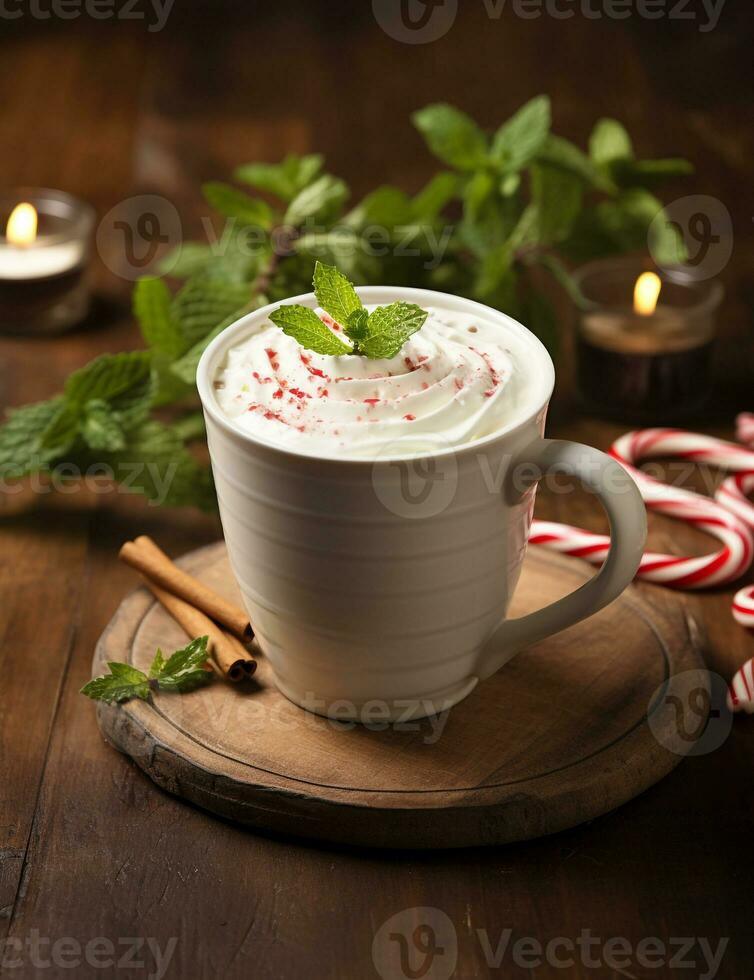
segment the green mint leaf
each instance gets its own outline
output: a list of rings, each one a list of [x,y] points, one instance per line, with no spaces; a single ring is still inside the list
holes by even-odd
[[[246,307],[236,310],[213,328],[202,339],[198,341],[180,358],[171,365],[170,369],[173,374],[185,384],[191,386],[195,384],[197,366],[204,351],[210,342],[224,330],[242,316],[261,305],[258,298],[254,303],[249,303]]]
[[[515,297],[515,276],[513,268],[513,251],[509,242],[505,242],[490,250],[480,261],[473,282],[472,290],[474,298],[486,303],[497,306],[504,310],[509,310]]]
[[[531,166],[531,176],[530,183],[532,199],[537,209],[537,233],[539,244],[547,246],[560,242],[568,236],[581,210],[584,184],[581,179],[566,171],[552,166],[536,163]]]
[[[576,145],[565,139],[550,134],[536,157],[537,161],[566,171],[580,178],[589,185],[602,190],[611,190],[611,185],[590,160]]]
[[[494,137],[491,152],[492,157],[506,172],[517,172],[531,161],[542,148],[548,135],[551,122],[550,99],[542,94],[528,102],[500,127]]]
[[[151,357],[148,351],[135,351],[111,355],[102,355],[69,376],[64,389],[65,400],[70,409],[80,414],[87,403],[93,400],[106,401],[118,416],[118,421],[126,429],[141,422],[148,414],[154,390],[151,368]]]
[[[114,662],[109,662],[108,666],[110,674],[93,679],[84,686],[79,692],[94,700],[100,700],[106,703],[123,702],[133,698],[148,699],[150,692],[147,676],[142,672],[130,665]]]
[[[534,247],[538,242],[540,214],[536,204],[532,203],[525,208],[510,235],[507,244],[513,254],[520,250]]]
[[[331,231],[319,233],[311,233],[300,235],[292,245],[298,256],[321,261],[337,267],[354,278],[373,278],[373,275],[364,276],[364,269],[369,263],[365,256],[364,240],[356,230],[346,225],[345,218],[343,223]],[[303,291],[306,287],[303,283],[300,289],[289,289],[288,296],[292,292]]]
[[[176,360],[158,352],[154,352],[152,361],[153,379],[155,389],[152,402],[153,408],[158,408],[182,401],[195,395],[195,387],[193,381],[188,383],[179,378],[172,370]]]
[[[250,230],[248,226],[236,227],[228,222],[220,237],[213,245],[191,242],[184,243],[164,257],[158,267],[161,274],[181,279],[196,277],[206,281],[216,281],[234,284],[249,284],[259,272],[269,253],[269,243],[266,236],[260,236],[254,228]]]
[[[379,307],[370,314],[368,324],[368,336],[359,342],[359,351],[371,358],[391,358],[397,354],[411,335],[420,330],[427,318],[428,312],[413,304],[398,301],[385,307]]]
[[[228,318],[244,308],[248,301],[250,293],[249,286],[245,284],[204,280],[206,279],[190,279],[176,295],[172,303],[171,315],[175,322],[179,324],[184,347],[178,352],[182,354]]]
[[[153,662],[150,675],[156,670],[155,676],[160,690],[171,691],[187,691],[211,679],[212,674],[205,669],[208,658],[208,636],[193,639],[186,647],[176,651],[165,661],[160,651]]]
[[[480,171],[468,180],[463,190],[464,215],[469,222],[476,222],[486,209],[495,193],[495,181],[493,175],[485,171]]]
[[[386,186],[382,186],[365,196],[361,202],[345,217],[344,222],[363,231],[371,226],[377,226],[387,229],[394,229],[397,225],[406,224],[412,219],[412,209],[410,200],[406,194],[397,188]]]
[[[591,161],[598,167],[606,165],[617,159],[633,159],[633,149],[629,135],[623,126],[617,120],[606,118],[598,120],[590,136],[589,143],[589,153]]]
[[[313,279],[314,292],[320,307],[343,327],[348,323],[350,315],[355,311],[362,309],[363,305],[352,284],[347,277],[335,267],[316,261]]]
[[[279,164],[255,163],[241,166],[235,172],[236,179],[277,197],[286,203],[290,203],[299,191],[310,184],[319,175],[325,159],[317,153],[300,157],[291,153]]]
[[[292,200],[298,190],[292,183],[281,164],[254,163],[238,167],[234,174],[235,179],[253,186],[257,189],[273,195],[288,203]]]
[[[173,421],[171,427],[175,435],[184,442],[190,442],[199,440],[206,437],[206,428],[204,416],[202,411],[193,411]]]
[[[122,428],[116,416],[106,402],[98,399],[94,399],[87,403],[84,409],[84,416],[81,425],[81,434],[88,447],[93,450],[117,451],[125,448],[126,438]]]
[[[449,105],[440,103],[427,106],[413,114],[412,121],[424,138],[433,154],[447,164],[457,169],[467,171],[484,165],[487,157],[488,143],[486,135],[470,117],[461,111]]]
[[[158,648],[151,664],[148,676],[149,679],[156,679],[159,675],[163,668],[165,663],[165,659],[163,655],[162,650]]]
[[[436,219],[447,204],[456,197],[459,191],[459,177],[452,172],[444,171],[435,175],[419,193],[410,202],[412,216],[413,220],[425,220],[430,221]]]
[[[210,265],[214,257],[214,251],[208,244],[193,242],[185,242],[173,249],[162,258],[158,265],[158,270],[161,275],[170,276],[180,279],[186,279],[192,276],[200,274]]]
[[[368,325],[369,321],[369,314],[366,309],[361,308],[351,312],[348,317],[344,328],[348,337],[357,345],[368,335],[369,329]]]
[[[142,335],[148,346],[169,356],[176,356],[185,350],[184,340],[179,324],[173,317],[171,312],[172,296],[163,280],[156,277],[144,277],[137,282],[133,294],[133,311],[139,323]]]
[[[271,208],[263,200],[251,197],[247,194],[227,184],[220,182],[210,182],[203,185],[202,191],[206,201],[223,216],[235,219],[244,226],[258,226],[267,230],[271,228],[273,223],[273,214]]]
[[[0,478],[9,479],[19,478],[42,469],[58,455],[59,446],[48,447],[44,445],[44,435],[60,415],[64,407],[62,399],[58,397],[44,402],[32,404],[8,411],[7,421],[0,427]]]
[[[210,512],[215,511],[217,506],[211,474],[184,446],[183,441],[171,427],[150,419],[128,433],[127,445],[122,451],[101,453],[98,460],[112,467],[116,481],[126,481],[127,492],[141,492],[155,505],[174,506],[195,506]]]
[[[303,347],[323,355],[336,355],[352,353],[352,348],[339,339],[323,322],[312,309],[295,304],[281,306],[270,314],[270,320],[287,335],[295,339]]]
[[[349,193],[348,189],[343,181],[328,175],[323,175],[314,182],[301,190],[291,202],[284,216],[284,224],[297,227],[309,223],[327,224],[336,219],[340,213]]]
[[[159,648],[150,667],[148,675],[128,664],[115,662],[108,662],[109,674],[92,680],[81,689],[81,693],[95,700],[101,700],[107,703],[122,702],[135,698],[147,700],[153,687],[161,691],[186,692],[211,679],[212,674],[204,668],[208,658],[208,637],[193,639],[185,648],[175,651],[167,661]]]

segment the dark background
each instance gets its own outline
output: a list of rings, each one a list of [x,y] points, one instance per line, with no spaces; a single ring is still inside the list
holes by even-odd
[[[584,146],[598,117],[615,116],[630,130],[638,156],[683,156],[695,163],[696,175],[661,188],[664,200],[698,192],[721,199],[732,215],[735,245],[733,260],[722,276],[727,288],[718,358],[724,381],[711,412],[724,418],[744,403],[751,366],[751,282],[754,200],[749,164],[752,157],[751,69],[752,13],[749,5],[727,0],[714,30],[701,2],[667,1],[677,18],[586,19],[590,0],[562,0],[577,13],[569,20],[518,18],[510,0],[498,20],[487,16],[494,0],[461,3],[453,27],[436,42],[411,45],[396,42],[377,25],[370,2],[220,2],[176,0],[163,31],[149,32],[156,18],[146,0],[133,9],[146,19],[95,21],[85,15],[73,21],[19,19],[0,22],[3,34],[0,80],[7,96],[0,121],[3,187],[26,184],[61,187],[94,202],[101,216],[130,194],[156,190],[178,206],[187,237],[200,232],[201,180],[228,178],[236,164],[250,160],[277,160],[287,151],[325,153],[328,168],[351,184],[354,201],[382,182],[416,191],[438,167],[410,122],[410,112],[433,101],[453,102],[491,129],[541,91],[552,96],[554,131]],[[128,302],[129,285],[102,270],[99,294]],[[567,310],[563,308],[565,350],[561,389],[569,379]],[[8,390],[0,390],[0,403],[14,402]],[[115,338],[102,335],[103,349],[112,348]]]
[[[5,500],[0,521],[0,936],[110,936],[181,937],[168,977],[334,977],[346,980],[375,976],[371,955],[373,934],[392,913],[415,906],[434,906],[448,913],[459,935],[459,977],[613,977],[610,971],[488,969],[473,932],[477,928],[547,939],[589,928],[600,936],[731,938],[720,977],[750,980],[752,959],[751,894],[752,722],[739,720],[723,749],[686,762],[661,784],[609,816],[556,837],[507,848],[443,854],[405,855],[342,851],[248,834],[168,797],[100,741],[92,708],[76,693],[88,676],[94,643],[133,579],[113,558],[121,541],[139,531],[151,533],[174,555],[217,538],[217,524],[188,512],[158,512],[135,499],[19,495]],[[687,156],[698,170],[664,197],[695,193],[717,196],[731,212],[735,235],[734,256],[722,275],[727,288],[711,431],[731,438],[733,409],[752,408],[753,130],[751,112],[751,5],[727,0],[717,28],[701,33],[702,4],[688,4],[698,20],[520,19],[507,8],[499,21],[488,19],[482,0],[465,0],[449,34],[432,44],[408,46],[385,36],[365,2],[177,2],[164,31],[150,34],[143,22],[0,20],[0,187],[49,184],[91,200],[101,215],[129,195],[155,191],[176,202],[188,233],[199,231],[201,179],[226,177],[241,161],[278,159],[287,151],[326,153],[329,169],[350,182],[356,197],[385,181],[415,191],[437,167],[408,120],[411,111],[435,100],[453,101],[491,129],[540,91],[552,96],[555,131],[584,145],[598,116],[615,116],[628,127],[640,156]],[[97,261],[98,306],[89,324],[61,339],[0,339],[0,407],[50,397],[70,371],[100,352],[131,348],[139,342],[129,311],[130,286]],[[709,664],[727,678],[753,652],[751,639],[729,619],[729,592],[682,599],[706,632]],[[607,447],[620,429],[576,414],[570,405],[567,344],[560,385],[564,395],[550,432]],[[651,520],[652,548],[704,552],[705,537],[660,518]],[[537,514],[600,528],[603,518],[582,498],[551,500],[541,495]],[[665,967],[652,976],[697,976]],[[10,976],[37,975],[28,965]]]

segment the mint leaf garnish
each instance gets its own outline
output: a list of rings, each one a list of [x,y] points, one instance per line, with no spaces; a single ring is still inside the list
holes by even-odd
[[[316,261],[313,281],[314,291],[319,305],[336,321],[344,327],[348,324],[351,314],[364,308],[362,303],[349,279],[335,267]]]
[[[369,313],[366,309],[362,308],[350,312],[344,328],[347,335],[357,346],[368,334]]]
[[[429,313],[416,305],[399,301],[388,306],[376,308],[371,314],[365,309],[353,285],[347,277],[335,267],[317,261],[313,281],[316,296],[320,306],[342,326],[346,335],[353,343],[352,349],[338,339],[312,309],[294,304],[280,307],[270,315],[270,319],[288,335],[297,340],[302,346],[321,354],[358,354],[374,359],[390,358],[396,355],[410,336],[422,327]]]
[[[359,351],[371,358],[391,358],[397,354],[411,335],[421,329],[427,319],[428,313],[417,305],[403,302],[396,302],[388,306],[376,308],[369,316],[367,337],[359,342]]]
[[[312,309],[295,304],[280,307],[269,316],[274,324],[282,329],[284,333],[298,341],[300,345],[319,354],[332,355],[352,353],[352,349],[338,338],[323,322]]]
[[[208,636],[193,639],[186,647],[176,651],[166,660],[161,650],[157,650],[148,675],[128,663],[108,662],[109,674],[94,679],[81,688],[81,693],[94,700],[100,700],[106,703],[120,703],[135,698],[147,700],[153,691],[187,692],[208,681],[213,675],[206,668],[208,657]]]

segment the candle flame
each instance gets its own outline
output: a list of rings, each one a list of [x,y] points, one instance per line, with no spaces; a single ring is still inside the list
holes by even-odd
[[[37,234],[38,217],[36,209],[30,203],[20,203],[13,210],[8,220],[6,234],[7,241],[14,245],[27,245],[32,243],[36,240]]]
[[[634,312],[641,316],[651,316],[655,311],[662,286],[662,281],[655,272],[643,272],[636,281],[634,292]]]

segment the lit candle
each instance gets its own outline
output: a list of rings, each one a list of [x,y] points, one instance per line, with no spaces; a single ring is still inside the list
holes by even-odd
[[[714,339],[714,314],[722,296],[722,287],[715,280],[695,281],[682,269],[671,271],[642,269],[642,263],[632,259],[596,261],[575,274],[585,299],[579,329],[578,387],[587,406],[600,414],[632,422],[660,424],[687,416],[702,406],[710,388],[711,351]]]
[[[85,275],[93,221],[93,212],[88,206],[59,191],[27,192],[12,204],[0,200],[0,227],[6,232],[0,239],[0,329],[6,332],[23,333],[42,333],[58,331],[81,320],[89,308],[89,294]]]

